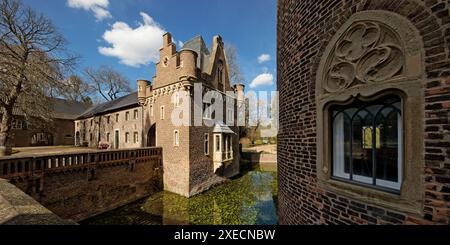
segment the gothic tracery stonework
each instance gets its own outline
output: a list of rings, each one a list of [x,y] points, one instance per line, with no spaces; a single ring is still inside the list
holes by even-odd
[[[401,43],[393,32],[382,24],[370,21],[354,23],[343,35],[340,40],[336,45],[332,60],[326,73],[324,88],[329,92],[336,92],[347,88],[359,83],[369,83],[387,80],[401,74],[405,62],[405,58]]]
[[[420,45],[416,32],[404,19],[397,15],[383,11],[366,11],[363,13],[356,14],[339,29],[327,46],[321,61],[317,75],[317,86],[319,95],[331,94],[345,92],[350,88],[358,87],[362,85],[369,85],[383,83],[400,80],[411,79],[416,80],[422,73],[421,65],[422,55]]]

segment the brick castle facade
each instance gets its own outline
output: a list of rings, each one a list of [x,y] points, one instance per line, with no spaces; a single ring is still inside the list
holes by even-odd
[[[450,25],[449,2],[440,0],[403,0],[399,1],[379,0],[344,1],[339,0],[305,1],[278,0],[278,88],[280,95],[280,129],[278,143],[279,183],[279,216],[281,224],[449,224],[450,220],[450,77]]]
[[[189,41],[178,51],[169,32],[163,36],[163,46],[160,50],[160,62],[156,64],[156,74],[151,81],[143,80],[138,81],[138,92],[92,108],[84,113],[75,123],[76,145],[95,147],[104,145],[109,148],[120,149],[154,146],[162,147],[163,151],[164,181],[164,189],[188,197],[201,192],[239,173],[239,131],[237,126],[227,126],[229,121],[236,122],[238,104],[242,102],[244,97],[244,85],[231,86],[223,43],[220,36],[214,37],[211,50],[207,48],[201,36],[196,37]],[[215,117],[205,112],[211,104],[210,100],[207,104],[202,98],[200,103],[195,100],[195,96],[201,96],[208,91],[216,91],[223,102],[222,113],[226,122],[218,122]],[[191,124],[174,125],[172,118],[173,110],[180,110],[187,103],[191,104],[187,121]],[[194,125],[195,117],[198,110],[203,121],[201,125]],[[201,85],[202,90],[196,95],[194,93],[194,87]],[[236,92],[235,96],[227,95],[228,91]],[[209,126],[203,122],[210,122]]]

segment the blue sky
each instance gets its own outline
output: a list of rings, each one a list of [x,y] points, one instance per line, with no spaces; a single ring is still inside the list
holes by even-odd
[[[23,2],[50,18],[69,43],[68,48],[82,57],[79,67],[80,71],[87,67],[111,66],[125,75],[130,81],[134,88],[136,79],[146,79],[151,80],[154,74],[154,63],[157,52],[162,42],[161,32],[171,32],[176,42],[184,42],[197,35],[202,35],[209,48],[213,35],[221,34],[225,43],[232,43],[238,49],[238,61],[245,78],[247,89],[254,80],[254,90],[275,90],[276,68],[276,0],[191,0],[187,1],[177,0],[23,0]]]

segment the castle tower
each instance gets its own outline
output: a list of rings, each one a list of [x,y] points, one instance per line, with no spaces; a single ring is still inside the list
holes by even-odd
[[[180,76],[180,80],[182,81],[183,85],[188,92],[193,86],[193,84],[197,79],[196,71],[197,65],[197,54],[196,52],[192,50],[184,49],[179,52],[180,56],[180,67],[181,71]]]
[[[144,105],[147,98],[147,87],[149,83],[149,81],[147,80],[139,80],[137,81],[138,89],[138,100],[140,105]]]
[[[239,107],[242,103],[244,103],[245,99],[245,95],[244,93],[245,89],[245,85],[241,83],[237,83],[239,84],[235,84],[234,87],[236,94],[237,102]]]

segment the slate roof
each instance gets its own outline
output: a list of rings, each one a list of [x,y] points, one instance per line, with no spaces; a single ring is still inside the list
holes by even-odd
[[[119,110],[123,108],[131,107],[135,106],[139,106],[138,101],[138,97],[137,92],[135,92],[128,95],[124,96],[112,101],[106,102],[96,106],[90,108],[83,113],[76,119],[83,119],[95,116],[100,115]]]
[[[209,64],[209,60],[210,52],[205,43],[202,37],[202,36],[199,35],[186,42],[183,46],[180,51],[183,50],[191,50],[195,51],[198,55],[197,62],[197,67],[204,71],[208,68]]]
[[[74,120],[75,119],[83,113],[86,109],[85,105],[83,103],[61,99],[53,98],[55,99],[51,99],[52,107],[54,115],[55,118],[60,119]]]

